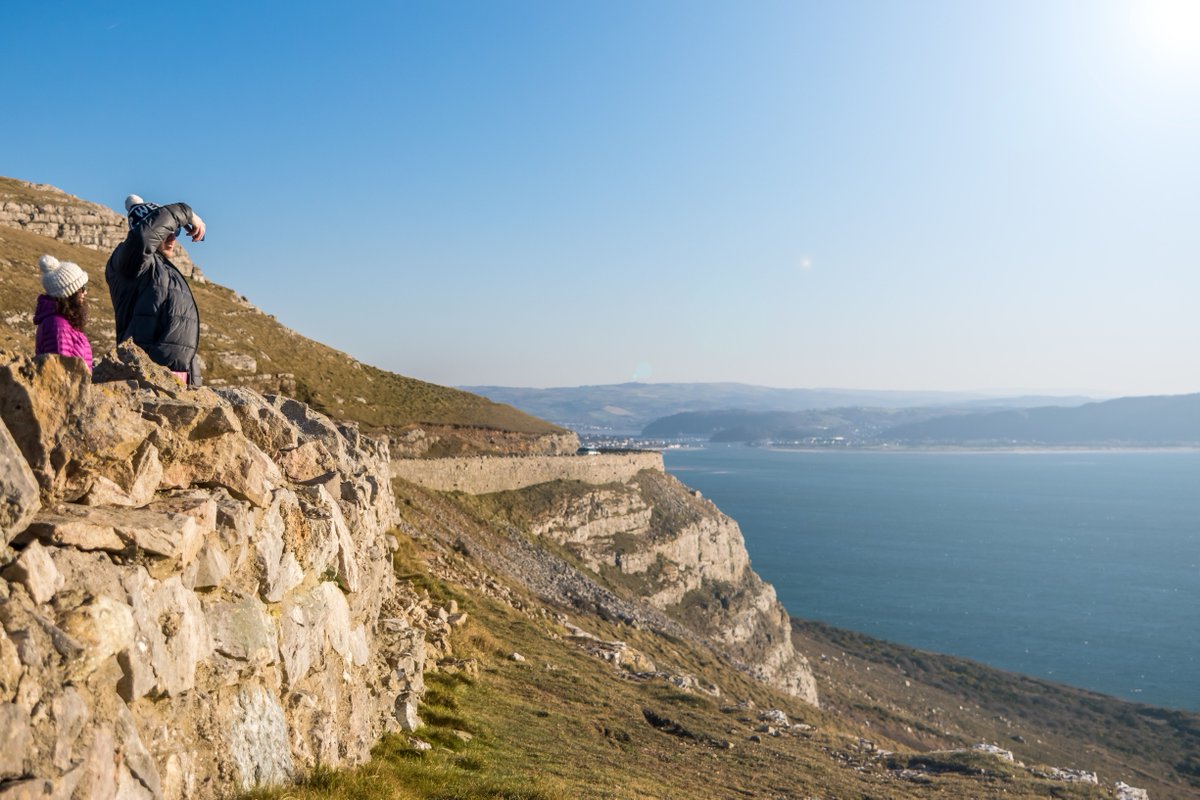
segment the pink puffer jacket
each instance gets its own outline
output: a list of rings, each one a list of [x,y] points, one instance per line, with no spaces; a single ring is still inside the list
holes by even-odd
[[[56,301],[48,295],[41,295],[38,299],[34,319],[37,326],[35,345],[36,354],[55,354],[83,359],[90,372],[92,366],[93,355],[89,340],[83,332],[73,327],[64,316],[58,313]]]

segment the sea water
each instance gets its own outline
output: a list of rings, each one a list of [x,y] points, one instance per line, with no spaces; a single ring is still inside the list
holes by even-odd
[[[703,449],[665,451],[667,470],[703,493],[740,524],[755,570],[775,587],[789,613],[890,640],[1155,705],[1200,711],[1200,451],[962,452],[793,451],[739,446],[710,446]]]

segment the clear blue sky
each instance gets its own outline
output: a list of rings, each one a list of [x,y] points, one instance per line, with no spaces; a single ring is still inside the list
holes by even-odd
[[[1200,1],[807,2],[430,2],[403,3],[6,3],[0,11],[0,68],[6,76],[0,134],[0,174],[42,182],[117,208],[130,191],[157,202],[189,201],[209,224],[209,241],[188,248],[205,271],[297,330],[385,368],[444,384],[566,385],[628,381],[740,381],[774,386],[1084,392],[1107,395],[1200,392]]]

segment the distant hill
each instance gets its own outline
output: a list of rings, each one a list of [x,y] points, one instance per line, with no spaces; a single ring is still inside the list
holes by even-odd
[[[1200,444],[1200,394],[1171,396],[1130,397],[1069,408],[1050,407],[939,417],[898,425],[882,433],[880,438],[906,444],[1054,445],[1176,446]]]
[[[515,409],[457,389],[440,386],[375,368],[285,327],[233,291],[195,275],[191,281],[202,321],[201,355],[206,365],[205,378],[211,384],[246,384],[265,391],[282,391],[337,417],[358,422],[372,429],[395,431],[410,425],[441,426],[447,431],[476,428],[510,432],[524,437],[561,434],[557,427]],[[114,344],[113,318],[103,274],[115,230],[119,234],[123,218],[111,209],[73,197],[53,187],[0,177],[0,348],[32,353],[34,340],[33,307],[41,288],[36,261],[44,252],[78,263],[88,273],[92,287],[88,333],[98,357]]]
[[[840,437],[858,440],[871,437],[902,422],[921,420],[944,413],[942,409],[892,409],[852,407],[801,411],[781,411],[761,412],[730,410],[680,413],[661,418],[650,423],[641,432],[647,438],[674,438],[701,437],[717,442],[792,441]]]
[[[543,389],[493,386],[467,386],[462,388],[581,432],[637,433],[659,418],[682,413],[738,410],[742,412],[790,412],[849,407],[871,407],[881,409],[958,406],[982,402],[993,408],[1049,404],[1053,402],[1069,405],[1086,402],[1086,398],[1063,398],[1056,400],[1041,398],[990,398],[976,394],[944,392],[846,390],[840,389],[785,389],[734,383],[633,383]]]

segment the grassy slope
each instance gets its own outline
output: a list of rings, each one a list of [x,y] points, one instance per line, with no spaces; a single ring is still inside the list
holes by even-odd
[[[1153,799],[1200,797],[1200,714],[1134,704],[1103,695],[988,667],[964,659],[929,653],[816,623],[793,621],[794,642],[811,660],[826,707],[910,748],[931,749],[978,741],[993,742],[1028,761],[1094,771],[1109,782],[1118,780],[1147,789]]]
[[[1098,694],[991,668],[959,658],[923,652],[819,624],[795,622],[793,634],[797,648],[808,656],[817,674],[822,701],[843,724],[869,738],[892,744],[883,746],[918,752],[961,748],[985,741],[1012,751],[1027,763],[1094,771],[1109,784],[1118,780],[1148,789],[1154,799],[1200,797],[1200,714],[1172,711],[1134,704]],[[437,511],[424,520],[453,518],[459,531],[471,522],[457,510],[466,509],[476,521],[525,526],[542,512],[561,507],[573,493],[589,493],[594,487],[560,482],[518,491],[475,497],[439,497]],[[730,671],[694,652],[681,662],[669,653],[667,663],[685,663],[683,670],[729,689]],[[639,589],[606,569],[590,576],[620,595]],[[656,513],[671,510],[671,499],[654,482]],[[565,547],[539,544],[582,567]],[[487,542],[487,533],[475,534],[475,541]],[[425,496],[421,504],[435,503],[435,498]],[[627,638],[618,631],[613,638]]]
[[[208,379],[225,379],[235,384],[244,378],[217,358],[217,351],[247,354],[258,360],[260,372],[294,374],[299,397],[328,413],[372,427],[397,427],[412,423],[468,426],[536,434],[560,431],[556,426],[473,394],[412,379],[362,364],[345,354],[297,334],[255,308],[230,290],[212,283],[192,283],[203,325],[201,349]],[[88,332],[98,357],[113,343],[112,314],[103,273],[108,254],[63,243],[24,231],[0,226],[0,348],[31,353],[33,348],[32,312],[40,287],[36,260],[45,252],[80,264],[89,273],[92,320]],[[0,199],[61,204],[70,200],[67,196],[30,189],[10,179],[0,177]]]
[[[476,659],[479,674],[432,672],[418,736],[435,747],[424,755],[413,748],[405,735],[388,736],[376,749],[372,761],[356,770],[318,774],[301,786],[254,793],[256,798],[397,798],[401,800],[500,798],[511,800],[610,800],[616,798],[859,798],[1105,798],[1102,789],[1051,782],[989,757],[935,757],[930,761],[945,772],[923,772],[901,777],[891,760],[861,741],[865,728],[847,723],[839,715],[814,709],[721,668],[710,655],[691,646],[591,618],[573,620],[604,639],[623,639],[654,658],[661,668],[684,669],[717,679],[727,690],[723,698],[682,692],[661,680],[634,680],[566,640],[554,608],[544,614],[537,601],[518,592],[521,611],[452,581],[430,581],[426,558],[437,549],[429,540],[410,544],[398,559],[398,571],[424,583],[435,597],[454,598],[471,618],[455,637],[455,659]],[[737,700],[751,699],[760,708],[779,708],[811,730],[755,735],[756,712],[732,709]],[[406,513],[420,517],[428,497],[409,493]],[[646,712],[675,724],[671,733],[649,723]],[[440,549],[440,557],[462,564],[465,557]],[[507,657],[514,651],[526,657],[520,664]],[[466,731],[473,738],[465,742],[455,731]]]

